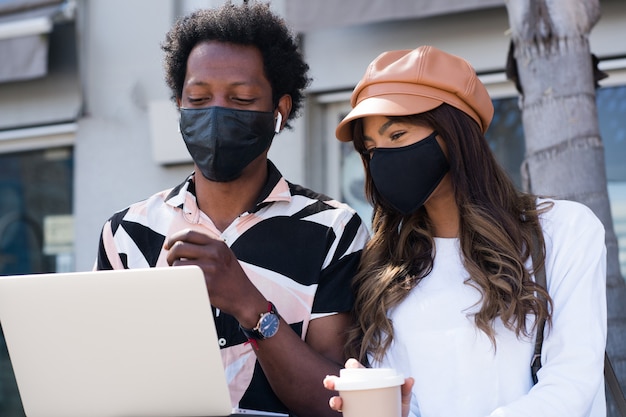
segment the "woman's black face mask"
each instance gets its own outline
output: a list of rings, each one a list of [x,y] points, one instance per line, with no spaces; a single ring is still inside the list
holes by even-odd
[[[370,156],[369,171],[376,189],[385,200],[394,208],[403,215],[411,214],[418,210],[426,201],[449,170],[449,164],[446,157],[436,139],[437,132],[434,132],[423,140],[407,146],[395,148],[375,148],[367,152]]]

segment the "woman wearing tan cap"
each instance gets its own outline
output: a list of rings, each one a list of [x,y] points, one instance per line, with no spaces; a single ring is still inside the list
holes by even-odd
[[[366,175],[366,195],[374,207],[373,237],[365,249],[355,281],[356,294],[355,313],[357,323],[351,332],[348,354],[371,367],[390,367],[410,376],[403,387],[403,415],[428,417],[541,416],[606,416],[603,365],[606,337],[605,251],[603,226],[587,207],[577,203],[543,198],[519,192],[494,158],[484,137],[493,115],[493,106],[486,90],[467,61],[429,46],[383,53],[372,62],[351,96],[352,109],[335,131],[340,141],[353,141],[355,149],[361,153]],[[534,383],[530,369],[538,326],[534,323],[546,319],[538,382]],[[543,267],[547,274],[547,291],[535,284],[533,271]],[[341,398],[333,397],[330,408],[341,410]],[[335,376],[324,379],[325,387],[334,389]]]

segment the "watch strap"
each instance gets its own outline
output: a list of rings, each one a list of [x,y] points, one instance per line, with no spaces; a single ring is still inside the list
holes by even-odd
[[[268,307],[267,311],[260,314],[259,320],[254,328],[250,329],[244,328],[240,323],[239,327],[248,340],[262,340],[266,338],[259,330],[263,317],[267,314],[274,314],[279,317],[280,317],[273,303],[268,301]]]

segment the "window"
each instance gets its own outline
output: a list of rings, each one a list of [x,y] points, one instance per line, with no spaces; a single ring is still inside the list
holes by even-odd
[[[608,185],[608,189],[614,228],[618,240],[620,268],[623,277],[626,277],[626,166],[624,162],[626,158],[626,121],[624,117],[626,113],[626,85],[605,87],[597,90],[597,99],[599,126],[605,149],[605,159]]]
[[[45,236],[44,227],[72,213],[72,190],[73,160],[71,148],[57,148],[0,155],[0,275],[6,275],[51,272],[57,272],[57,258],[65,251],[47,247],[43,244],[50,242],[50,235]]]
[[[71,269],[72,253],[71,240],[72,232],[71,227],[73,164],[73,151],[71,147],[61,147],[12,153],[0,154],[0,275],[5,275],[54,272]],[[0,333],[0,415],[7,417],[20,417],[24,415],[3,335]]]

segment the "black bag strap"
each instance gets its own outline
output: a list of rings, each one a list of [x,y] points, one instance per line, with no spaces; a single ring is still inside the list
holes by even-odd
[[[605,350],[604,369],[605,382],[609,389],[618,411],[621,417],[626,417],[626,399],[612,365],[608,354]],[[541,366],[541,353],[543,340],[543,336],[545,324],[545,319],[541,319],[537,325],[537,331],[534,354],[531,363],[531,371],[533,382],[537,384],[537,373]],[[546,275],[544,265],[542,265],[539,270],[535,271],[535,283],[547,289]],[[538,238],[533,232],[533,242],[532,259],[539,259],[540,249]],[[547,309],[547,303],[544,297],[540,298],[545,304]]]
[[[543,338],[545,323],[545,318],[543,318],[538,321],[536,328],[536,337],[534,353],[531,362],[531,371],[532,379],[534,384],[538,383],[537,374],[542,365],[541,357]],[[542,264],[539,269],[534,273],[535,277],[535,283],[545,289],[547,285],[545,269]],[[540,258],[540,249],[539,240],[537,234],[533,232],[532,237],[533,240],[532,255],[533,262]],[[546,308],[548,307],[546,299],[541,295],[540,298]]]
[[[605,352],[604,370],[605,380],[618,411],[621,417],[626,417],[626,399],[622,390],[620,384],[610,360],[610,358],[607,352]]]

